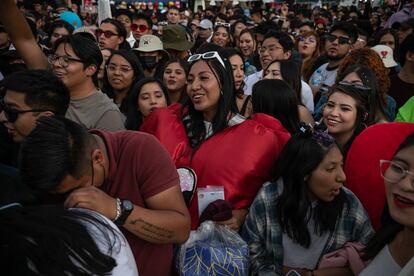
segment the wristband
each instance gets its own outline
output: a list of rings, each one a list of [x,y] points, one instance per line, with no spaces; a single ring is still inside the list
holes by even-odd
[[[121,215],[121,200],[118,198],[116,198],[116,217],[111,221],[116,221]]]

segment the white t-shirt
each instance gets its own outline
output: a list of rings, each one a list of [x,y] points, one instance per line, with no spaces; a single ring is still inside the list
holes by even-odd
[[[317,86],[321,85],[325,85],[331,87],[335,82],[337,74],[338,66],[332,69],[327,69],[328,63],[325,63],[316,70],[312,75],[309,80],[309,84]],[[315,84],[315,79],[319,78],[319,79]]]
[[[287,267],[298,268],[303,268],[311,270],[315,269],[318,264],[318,261],[321,255],[331,233],[327,232],[319,236],[314,233],[314,219],[310,219],[307,225],[309,233],[310,233],[311,241],[309,248],[305,248],[292,240],[285,232],[282,236],[283,250],[283,265]]]
[[[110,242],[103,240],[107,237],[102,236],[102,230],[97,228],[97,226],[86,221],[81,221],[87,228],[87,229],[90,234],[94,239],[102,253],[109,255],[116,260],[117,265],[112,271],[112,275],[117,276],[137,276],[138,272],[134,257],[130,247],[126,239],[122,233],[114,223],[107,218],[96,212],[88,209],[79,208],[75,208],[72,210],[80,211],[91,215],[98,219],[102,219],[103,223],[109,224],[107,226],[113,229],[117,236],[117,239],[114,239],[114,236],[110,233],[108,233],[108,237],[112,238]],[[114,245],[110,255],[109,253],[108,243]]]
[[[255,83],[262,79],[263,70],[262,70],[245,77],[244,82],[245,84],[243,89],[245,95],[251,95],[252,93],[252,88]]]
[[[301,101],[310,112],[313,113],[314,109],[313,95],[312,91],[310,87],[306,82],[302,81],[301,82],[302,86],[301,93]],[[244,80],[245,85],[244,86],[244,94],[247,95],[251,95],[252,93],[252,88],[256,82],[257,82],[263,79],[262,78],[263,70],[260,71],[252,74],[246,77]]]
[[[401,267],[397,264],[391,255],[389,251],[388,245],[386,245],[378,254],[360,274],[360,276],[396,276],[401,271]]]
[[[314,112],[314,103],[312,90],[310,86],[305,82],[302,79],[301,81],[301,86],[302,84],[301,93],[301,100],[302,102],[308,110],[312,113]]]

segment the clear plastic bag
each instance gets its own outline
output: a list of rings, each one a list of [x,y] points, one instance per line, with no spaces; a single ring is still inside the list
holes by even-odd
[[[223,276],[227,275],[238,276],[248,276],[248,261],[249,253],[247,244],[237,233],[225,226],[218,225],[211,221],[204,221],[196,231],[191,232],[190,236],[186,243],[180,247],[179,256],[179,270],[181,276],[212,275],[218,275]]]

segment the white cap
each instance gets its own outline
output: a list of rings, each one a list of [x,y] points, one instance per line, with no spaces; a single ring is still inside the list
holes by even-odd
[[[205,19],[201,20],[201,21],[198,27],[204,29],[213,29],[213,24],[210,20],[206,19]]]
[[[385,67],[388,68],[394,67],[398,65],[394,59],[393,55],[393,51],[389,46],[383,45],[377,45],[371,48],[379,55],[382,60]]]
[[[135,50],[143,52],[150,52],[159,51],[163,51],[163,44],[161,40],[157,36],[153,35],[144,35],[140,37],[139,43],[139,47],[134,49]]]

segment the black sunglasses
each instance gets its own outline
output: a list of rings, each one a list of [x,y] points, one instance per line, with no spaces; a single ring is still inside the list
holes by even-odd
[[[346,44],[350,44],[350,38],[341,36],[331,35],[333,34],[328,34],[327,36],[326,34],[326,39],[331,42],[333,42],[338,39],[338,43],[342,45]]]
[[[341,81],[337,84],[339,85],[351,87],[355,88],[362,92],[370,92],[371,90],[371,88],[365,85],[362,85],[360,84],[347,81]]]
[[[8,122],[13,123],[18,119],[19,114],[31,112],[44,112],[49,111],[54,112],[48,109],[40,109],[20,110],[11,108],[5,103],[3,99],[1,99],[0,102],[0,111],[4,112],[6,118]]]

